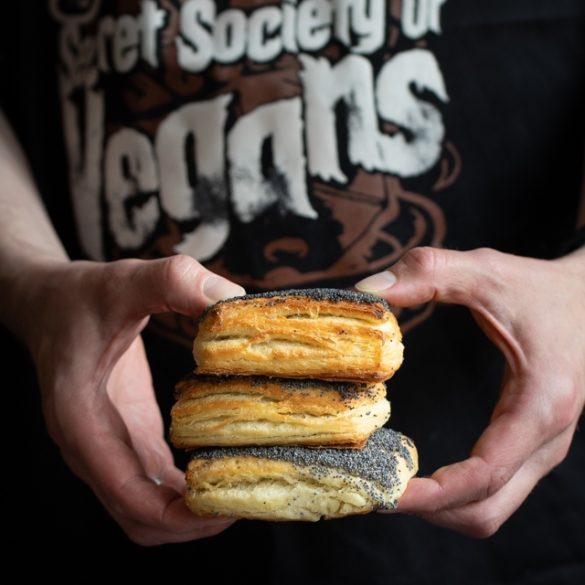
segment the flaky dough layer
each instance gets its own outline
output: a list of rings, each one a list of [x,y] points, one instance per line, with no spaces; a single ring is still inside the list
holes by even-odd
[[[383,426],[390,416],[390,404],[385,398],[386,391],[384,383],[325,382],[316,380],[292,380],[262,377],[208,376],[191,376],[177,385],[177,401],[171,412],[171,440],[175,446],[187,448],[208,446],[287,445],[340,446],[361,448],[373,432]]]
[[[276,447],[215,449],[196,451],[187,471],[187,484],[186,503],[195,514],[203,516],[218,515],[239,518],[279,521],[290,520],[314,521],[393,508],[405,489],[409,480],[417,471],[417,452],[411,440],[389,429],[379,429],[362,450],[332,449],[312,449],[304,447]]]
[[[349,381],[383,381],[391,377],[402,363],[403,349],[401,332],[395,317],[384,301],[371,295],[333,289],[311,289],[244,296],[217,303],[207,311],[201,320],[194,344],[194,355],[198,373],[249,375],[271,375],[289,378],[314,378]]]

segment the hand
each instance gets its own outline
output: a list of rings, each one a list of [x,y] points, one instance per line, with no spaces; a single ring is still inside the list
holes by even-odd
[[[134,542],[145,545],[192,540],[218,534],[232,523],[226,519],[197,518],[184,506],[184,474],[176,468],[169,448],[164,439],[162,419],[155,398],[149,368],[140,336],[150,314],[168,310],[195,317],[209,304],[225,297],[243,294],[242,288],[214,275],[190,258],[177,256],[168,259],[152,261],[126,260],[106,264],[83,262],[55,263],[38,270],[27,282],[27,306],[29,310],[22,329],[36,365],[43,399],[43,407],[50,435],[56,442],[70,468],[91,487],[104,506]]]
[[[397,307],[408,307],[431,301],[460,304],[469,308],[480,327],[505,356],[506,369],[500,397],[488,427],[473,448],[468,459],[439,469],[430,478],[413,478],[399,504],[398,511],[421,515],[432,522],[478,537],[491,536],[522,503],[540,479],[564,459],[570,446],[585,399],[585,249],[555,261],[545,261],[518,257],[484,249],[467,252],[457,252],[421,247],[411,251],[388,272],[372,276],[357,285],[360,290],[377,293]]]

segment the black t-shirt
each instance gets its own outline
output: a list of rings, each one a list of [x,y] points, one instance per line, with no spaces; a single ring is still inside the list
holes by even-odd
[[[485,246],[523,255],[553,257],[574,228],[585,144],[585,4],[580,0],[536,0],[316,1],[54,2],[47,13],[40,5],[12,8],[3,56],[3,102],[25,145],[50,212],[73,254],[106,259],[188,253],[251,290],[306,286],[346,286],[391,264],[412,246],[427,244],[462,250]],[[161,562],[171,571],[211,572],[220,580],[261,583],[581,583],[585,572],[583,436],[578,432],[568,459],[541,482],[519,511],[488,541],[473,541],[410,517],[373,515],[308,525],[242,522],[214,539],[151,551],[137,549],[120,538],[107,520],[90,511],[91,498],[64,498],[61,483],[53,494],[70,529],[90,526],[85,542],[73,534],[66,546],[91,560],[95,546],[148,567]],[[405,331],[405,364],[388,385],[393,414],[389,425],[414,438],[420,454],[422,474],[465,457],[487,423],[497,396],[503,361],[463,309],[456,307],[421,307],[399,315]],[[164,315],[146,337],[163,413],[168,416],[174,382],[193,366],[187,348],[193,323]]]

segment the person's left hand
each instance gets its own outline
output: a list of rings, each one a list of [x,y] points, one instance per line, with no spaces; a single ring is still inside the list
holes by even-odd
[[[477,537],[492,536],[522,503],[540,479],[566,458],[585,400],[585,248],[554,262],[519,257],[484,249],[467,252],[458,252],[427,248],[410,250],[391,270],[368,278],[356,285],[359,290],[378,294],[397,307],[408,307],[431,301],[459,304],[468,307],[484,332],[504,354],[507,365],[500,398],[489,425],[473,448],[467,460],[451,464],[434,472],[431,477],[412,479],[396,511],[419,515],[434,523]]]

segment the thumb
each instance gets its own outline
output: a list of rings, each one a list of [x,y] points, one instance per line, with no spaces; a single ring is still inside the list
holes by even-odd
[[[461,305],[470,309],[478,324],[491,341],[501,350],[513,371],[519,371],[525,359],[517,338],[520,333],[518,323],[525,306],[532,306],[525,296],[521,297],[514,293],[520,281],[526,282],[527,277],[512,256],[489,249],[479,249],[463,252],[426,247],[412,249],[388,271],[371,276],[355,285],[358,290],[375,294],[384,298],[395,307],[411,307],[432,301]]]
[[[118,284],[117,292],[134,303],[133,311],[135,316],[141,318],[152,314],[164,312],[174,312],[191,316],[198,315],[208,306],[220,300],[245,294],[245,290],[240,286],[209,271],[193,258],[181,255],[158,260],[131,260],[112,263],[113,269],[123,273],[112,275],[112,280]]]
[[[355,285],[358,290],[381,296],[397,307],[407,307],[434,301],[458,304],[469,306],[482,297],[480,284],[488,273],[489,251],[479,250],[460,252],[427,247],[413,248],[388,270],[366,278]]]

